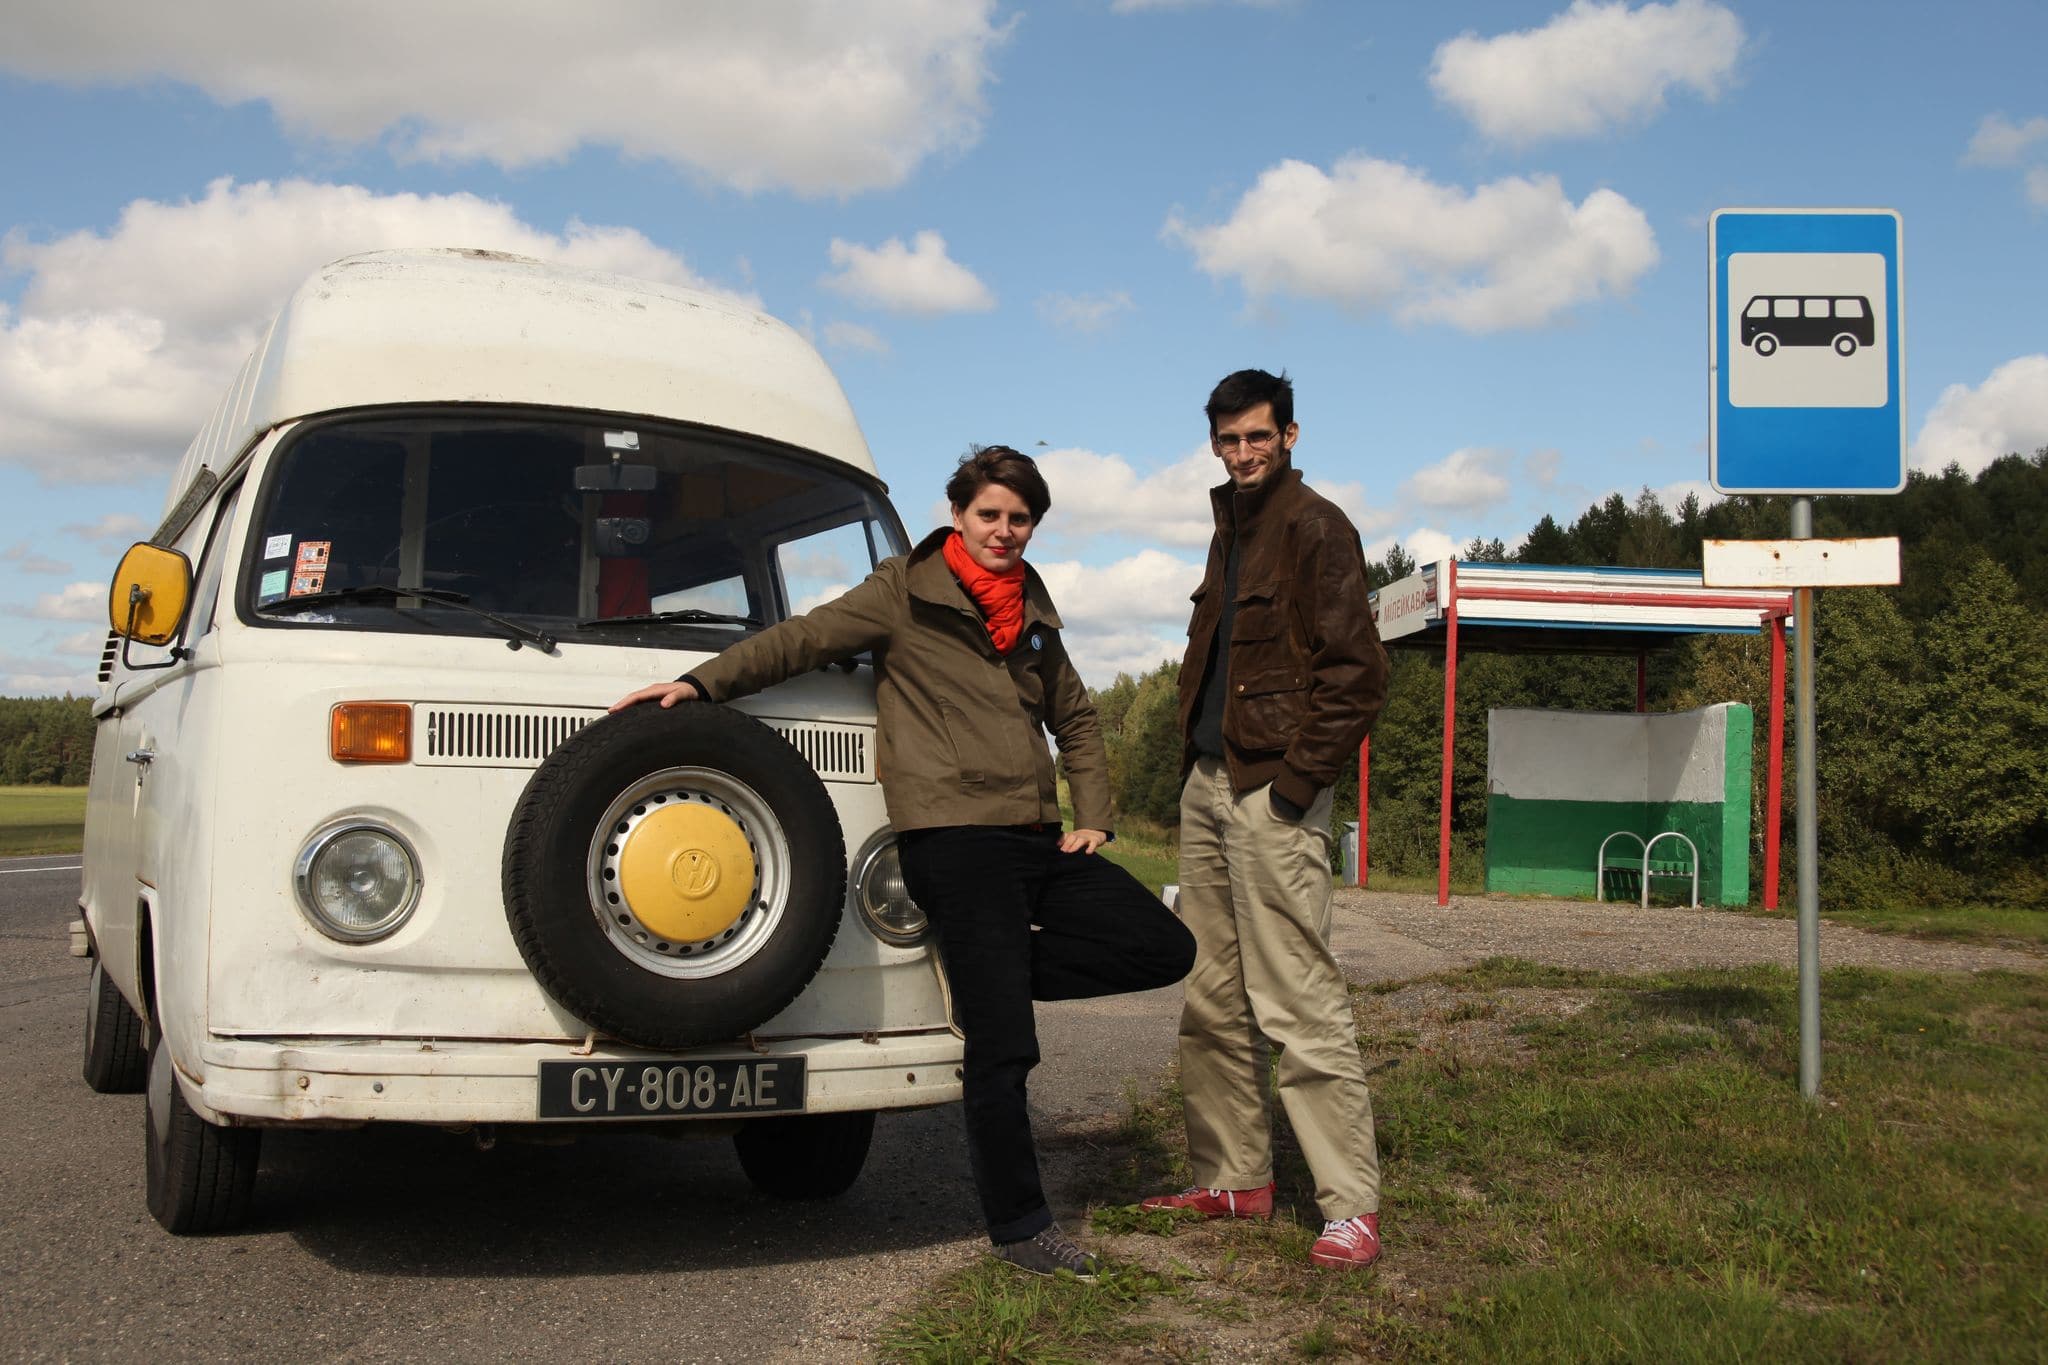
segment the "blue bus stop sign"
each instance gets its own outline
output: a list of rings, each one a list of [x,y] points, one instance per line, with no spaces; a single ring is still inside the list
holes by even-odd
[[[1723,494],[1893,493],[1905,486],[1904,337],[1900,218],[1893,210],[1823,209],[1721,209],[1710,218],[1710,365],[1713,376],[1709,448],[1711,485]]]

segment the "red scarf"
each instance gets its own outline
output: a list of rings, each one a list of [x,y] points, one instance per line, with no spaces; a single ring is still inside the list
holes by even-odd
[[[977,605],[999,654],[1007,654],[1016,646],[1023,624],[1023,593],[1025,577],[1021,561],[1009,572],[999,573],[988,570],[975,561],[965,546],[961,535],[956,531],[943,543],[943,554],[947,564]]]

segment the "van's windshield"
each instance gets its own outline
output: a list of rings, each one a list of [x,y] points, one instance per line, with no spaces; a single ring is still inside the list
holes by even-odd
[[[280,625],[507,637],[508,622],[554,639],[712,649],[836,596],[906,545],[897,518],[872,480],[820,458],[804,458],[730,433],[600,419],[442,414],[338,421],[309,427],[281,448],[265,481],[240,602],[247,619]]]

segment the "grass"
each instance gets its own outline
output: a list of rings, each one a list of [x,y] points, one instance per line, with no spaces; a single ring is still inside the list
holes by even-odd
[[[2016,906],[1966,906],[1875,908],[1836,910],[1822,909],[1822,919],[1869,930],[1927,939],[1948,940],[2027,949],[2048,948],[2048,910]],[[1796,915],[1796,904],[1773,913],[1779,915]]]
[[[889,1359],[1022,1361],[1238,1358],[1483,1360],[2040,1360],[2048,1337],[2048,1035],[2048,975],[1991,972],[1940,976],[1844,968],[1825,973],[1823,1101],[1811,1105],[1798,1095],[1795,977],[1775,966],[1617,977],[1496,959],[1463,971],[1354,993],[1361,1044],[1372,1072],[1383,1172],[1385,1264],[1363,1275],[1315,1273],[1304,1260],[1317,1219],[1312,1182],[1283,1126],[1276,1137],[1282,1213],[1270,1224],[1189,1224],[1142,1214],[1124,1200],[1189,1180],[1175,1094],[1141,1100],[1116,1132],[1093,1143],[1082,1178],[1097,1240],[1121,1269],[1108,1287],[1025,1284],[980,1265],[933,1289],[883,1343]]]
[[[25,786],[0,786],[0,856],[77,852],[82,850],[86,787]]]

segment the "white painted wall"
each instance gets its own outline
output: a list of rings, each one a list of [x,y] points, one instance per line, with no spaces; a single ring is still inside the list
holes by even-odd
[[[1687,712],[1647,714],[1574,712],[1513,708],[1489,710],[1489,789],[1492,794],[1525,800],[1565,800],[1613,802],[1678,801],[1717,802],[1725,795],[1726,703]]]

